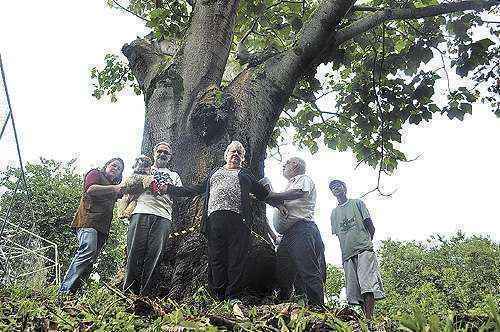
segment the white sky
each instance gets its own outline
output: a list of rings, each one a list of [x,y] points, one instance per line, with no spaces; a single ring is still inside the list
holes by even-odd
[[[108,52],[118,53],[123,44],[132,40],[139,34],[143,35],[143,25],[134,18],[119,14],[105,7],[103,1],[87,1],[71,2],[55,1],[1,1],[0,6],[0,50],[4,63],[24,159],[32,162],[40,156],[62,160],[78,157],[82,172],[116,155],[123,157],[129,163],[139,153],[144,113],[142,96],[122,96],[118,104],[99,103],[91,97],[89,70],[93,65],[102,64],[104,54]],[[383,186],[388,191],[398,189],[391,199],[372,194],[365,199],[377,229],[376,241],[386,239],[423,240],[433,233],[450,233],[460,229],[489,235],[498,241],[500,232],[500,220],[497,213],[500,182],[500,159],[498,147],[500,140],[500,122],[485,105],[475,105],[471,115],[464,122],[434,119],[432,123],[411,127],[404,136],[403,150],[411,156],[424,153],[419,160],[410,164],[402,164],[395,177],[384,177]],[[329,216],[337,201],[328,193],[327,180],[333,177],[345,179],[352,197],[372,189],[376,182],[376,171],[364,166],[354,171],[355,162],[350,152],[339,153],[323,150],[313,156],[306,152],[291,150],[284,156],[299,155],[307,160],[309,174],[316,183],[318,195],[317,220],[325,242],[327,260],[338,265],[340,261],[338,242],[330,233]],[[11,131],[0,142],[0,169],[16,158]],[[282,189],[287,182],[280,176],[280,166],[275,160],[268,160],[267,175],[271,177],[275,188]],[[0,122],[5,117],[5,101],[0,99]],[[328,100],[322,105],[328,108]]]

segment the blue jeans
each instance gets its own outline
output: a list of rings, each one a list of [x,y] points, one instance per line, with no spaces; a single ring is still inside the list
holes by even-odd
[[[64,278],[59,289],[59,293],[67,293],[76,291],[80,286],[82,280],[89,276],[94,262],[95,262],[100,251],[106,240],[107,236],[92,228],[79,228],[77,231],[77,235],[79,246]]]

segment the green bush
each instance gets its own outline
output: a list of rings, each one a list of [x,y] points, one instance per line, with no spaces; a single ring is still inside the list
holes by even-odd
[[[21,175],[19,168],[10,167],[0,172],[0,187],[4,191],[0,198],[1,217],[5,218],[12,201],[15,201],[8,221],[32,231],[44,238],[57,244],[59,252],[59,259],[61,266],[61,273],[64,274],[77,248],[78,243],[75,235],[70,226],[78,206],[83,190],[83,177],[75,171],[75,159],[68,162],[50,160],[41,158],[39,163],[26,163],[25,171],[29,192],[20,189],[14,196],[17,180]],[[112,223],[110,235],[97,263],[97,271],[101,278],[108,279],[116,274],[118,267],[123,263],[125,246],[126,228],[122,221],[115,218]]]
[[[67,162],[48,160],[41,158],[39,163],[27,163],[25,171],[30,195],[24,190],[19,190],[14,197],[14,191],[17,181],[21,176],[19,169],[10,167],[0,173],[0,184],[6,191],[0,198],[0,206],[4,218],[13,199],[15,201],[9,221],[24,228],[32,230],[39,235],[57,244],[59,249],[61,263],[66,267],[76,247],[75,237],[69,225],[78,206],[82,191],[82,177],[75,173],[74,160]]]
[[[327,275],[325,287],[325,296],[326,304],[331,307],[335,307],[340,305],[340,293],[344,285],[344,274],[342,269],[335,266],[331,264],[327,264]]]
[[[377,305],[378,312],[394,317],[398,317],[413,313],[417,306],[422,315],[426,317],[436,316],[442,319],[452,314],[460,316],[486,316],[487,312],[486,298],[493,295],[498,303],[500,299],[500,248],[499,244],[486,237],[475,235],[466,237],[463,233],[459,232],[450,237],[446,238],[436,235],[424,243],[412,241],[408,242],[388,240],[384,241],[379,253],[381,260],[381,272],[387,297]]]

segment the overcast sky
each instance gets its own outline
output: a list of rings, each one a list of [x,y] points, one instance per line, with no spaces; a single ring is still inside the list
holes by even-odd
[[[2,1],[0,5],[0,50],[4,63],[24,159],[32,162],[40,156],[62,160],[78,157],[81,173],[117,154],[129,162],[139,153],[144,115],[143,96],[123,96],[117,105],[98,102],[91,97],[89,70],[93,65],[102,64],[104,55],[109,52],[118,53],[123,44],[144,33],[143,25],[134,18],[120,14],[105,7],[103,1],[85,1],[73,2],[69,6],[67,1]],[[498,145],[500,141],[500,122],[485,105],[474,105],[473,114],[463,122],[435,118],[431,123],[412,127],[407,130],[402,148],[411,157],[423,153],[422,157],[413,163],[401,165],[395,176],[382,178],[385,191],[397,190],[390,199],[371,194],[364,199],[375,223],[377,243],[384,239],[423,240],[433,233],[450,233],[460,229],[466,232],[487,234],[498,241],[500,230],[498,211],[500,180],[500,157]],[[308,165],[308,172],[316,184],[318,193],[317,220],[325,242],[327,260],[338,265],[340,261],[338,242],[330,233],[329,215],[336,202],[332,195],[328,193],[327,180],[332,177],[344,179],[348,185],[351,196],[356,197],[372,188],[376,183],[376,172],[366,166],[354,171],[355,161],[350,151],[342,153],[323,150],[313,156],[290,147],[284,157],[295,155],[303,157]],[[6,136],[0,142],[0,169],[16,158],[12,135],[9,128]],[[276,189],[283,189],[287,182],[280,175],[280,164],[274,160],[267,160],[267,171]],[[0,121],[5,117],[6,103],[0,98]],[[325,98],[321,106],[326,108],[331,107],[331,101]]]

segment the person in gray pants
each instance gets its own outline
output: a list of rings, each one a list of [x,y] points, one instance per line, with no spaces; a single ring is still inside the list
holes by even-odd
[[[379,270],[376,254],[374,251],[372,242],[375,232],[375,228],[370,214],[363,201],[359,199],[349,199],[347,196],[347,188],[345,182],[338,180],[332,180],[329,184],[329,188],[338,201],[338,206],[332,210],[331,219],[332,234],[337,235],[340,244],[342,255],[342,262],[345,274],[346,290],[347,299],[349,304],[361,306],[365,315],[368,320],[372,319],[374,309],[375,301],[385,297],[382,281]]]
[[[162,253],[166,245],[168,237],[172,227],[172,199],[167,193],[162,193],[161,188],[166,184],[181,186],[182,184],[178,174],[168,169],[167,166],[172,154],[169,143],[161,142],[154,147],[154,167],[152,171],[152,182],[148,189],[138,197],[136,206],[131,215],[127,236],[127,259],[124,286],[125,291],[131,291],[135,294],[149,296],[152,290],[152,282],[155,271],[161,259]]]

